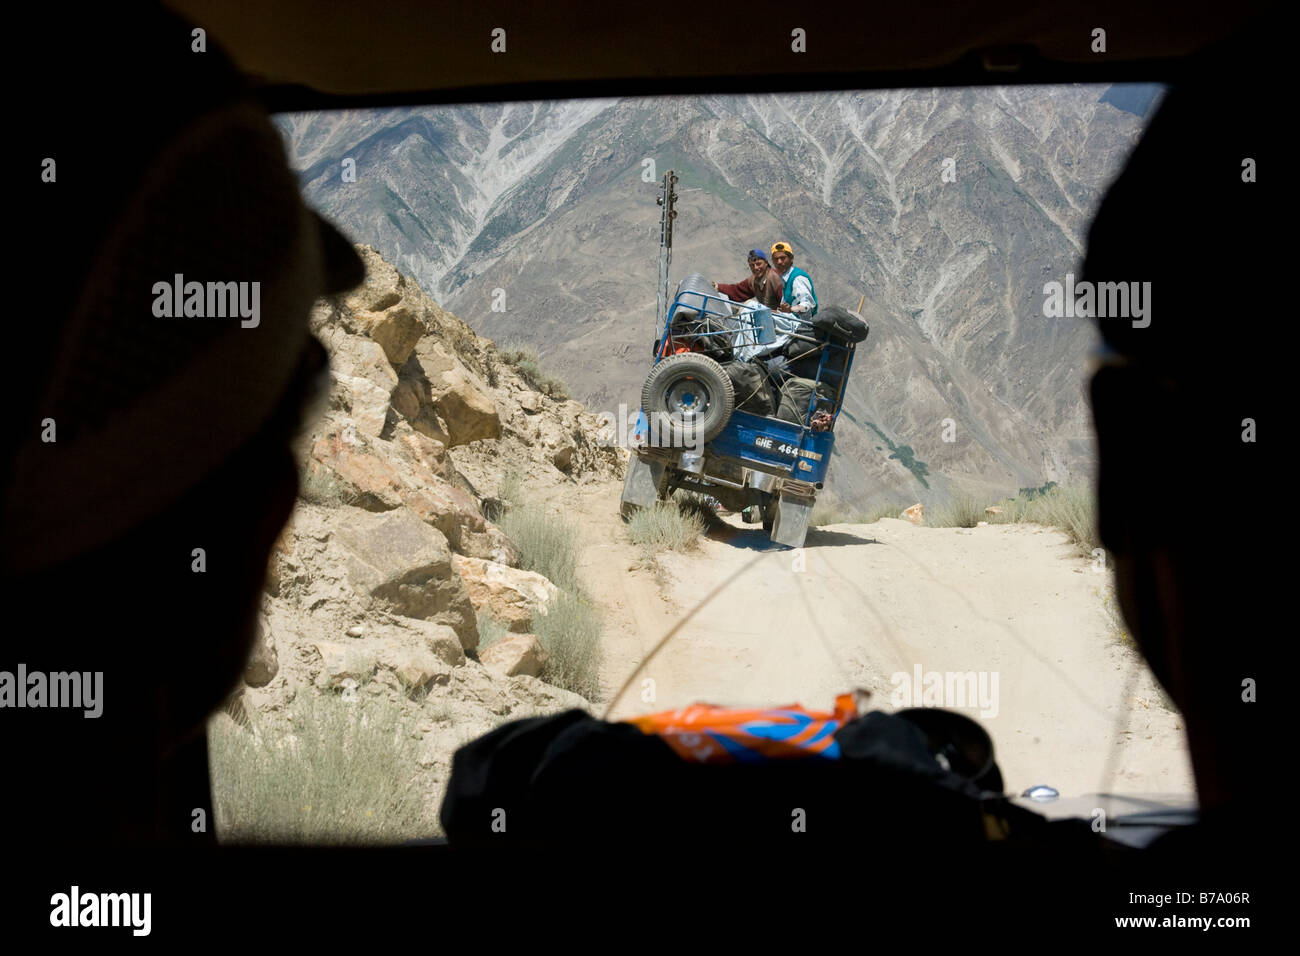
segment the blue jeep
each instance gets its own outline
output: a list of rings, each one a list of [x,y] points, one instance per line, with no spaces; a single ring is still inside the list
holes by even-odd
[[[802,547],[816,496],[824,486],[834,444],[834,425],[840,411],[857,341],[866,337],[866,324],[857,314],[831,306],[821,311],[829,316],[796,326],[792,316],[780,316],[785,330],[779,334],[771,311],[753,302],[737,307],[727,297],[700,291],[700,281],[683,280],[668,312],[661,337],[655,344],[654,365],[644,384],[621,501],[624,516],[667,499],[679,488],[710,496],[732,511],[744,511],[748,521],[761,520],[772,541],[790,547]],[[760,387],[773,389],[770,396],[758,395],[773,413],[757,414],[738,406],[736,393],[735,378],[741,373],[765,379]],[[788,359],[784,372],[760,363]],[[796,388],[801,390],[798,401],[785,400]]]

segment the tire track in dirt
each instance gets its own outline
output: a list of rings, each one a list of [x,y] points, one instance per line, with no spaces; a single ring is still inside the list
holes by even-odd
[[[1058,532],[1033,526],[991,526],[975,529],[919,528],[891,518],[869,525],[838,525],[813,531],[801,552],[773,547],[760,529],[730,518],[690,554],[666,553],[659,558],[669,583],[662,589],[626,538],[618,512],[618,485],[584,486],[565,496],[565,508],[582,521],[585,547],[581,568],[592,594],[604,609],[606,629],[602,682],[607,700],[671,630],[678,631],[611,710],[611,720],[698,702],[767,706],[793,703],[828,710],[836,694],[861,686],[874,693],[867,707],[892,711],[896,674],[974,672],[997,678],[996,713],[983,714],[978,706],[951,706],[981,722],[992,736],[1009,790],[1047,782],[1067,794],[1097,792],[1191,793],[1192,779],[1179,715],[1162,709],[1154,680],[1133,652],[1112,642],[1098,589],[1104,582]],[[643,694],[643,680],[653,681],[653,700]]]

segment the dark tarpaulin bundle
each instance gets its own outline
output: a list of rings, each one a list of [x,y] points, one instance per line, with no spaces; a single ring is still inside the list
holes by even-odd
[[[989,841],[988,805],[996,803],[1001,832],[1013,817],[1018,832],[1040,831],[1047,821],[1013,806],[941,765],[928,750],[924,731],[898,716],[876,711],[835,725],[833,750],[799,753],[718,762],[690,759],[662,733],[645,731],[632,722],[605,722],[576,709],[554,716],[514,721],[462,747],[453,757],[452,774],[439,817],[450,843],[459,846],[521,845],[545,847],[579,844],[615,846],[625,840],[671,843],[810,841],[860,842],[876,849],[934,843],[952,849],[978,846]]]
[[[823,309],[811,320],[814,329],[819,333],[835,340],[859,343],[867,338],[869,331],[868,323],[857,313],[839,306],[828,306]]]

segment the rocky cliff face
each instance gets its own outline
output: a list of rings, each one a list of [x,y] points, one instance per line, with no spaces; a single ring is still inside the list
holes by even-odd
[[[649,159],[657,174],[674,167],[681,179],[672,280],[693,271],[732,282],[744,275],[744,250],[788,239],[816,282],[820,301],[855,306],[863,295],[873,328],[852,379],[831,480],[841,497],[863,504],[943,500],[956,484],[997,497],[1020,487],[1087,476],[1093,463],[1090,421],[1082,388],[1083,360],[1094,339],[1089,322],[1043,317],[1043,285],[1078,270],[1090,215],[1143,129],[1144,117],[1115,103],[1134,101],[1149,111],[1152,97],[1120,97],[1114,88],[1071,86],[576,101],[283,116],[280,121],[309,201],[407,270],[482,333],[502,342],[531,342],[589,409],[617,414],[621,402],[635,407],[654,334],[658,184],[642,180]],[[342,160],[355,161],[356,182],[343,181]]]
[[[245,674],[245,686],[229,706],[232,716],[276,720],[298,693],[384,694],[403,707],[422,744],[421,775],[435,810],[454,747],[508,718],[587,705],[581,697],[545,683],[545,655],[529,632],[533,615],[544,612],[559,590],[542,575],[519,568],[517,547],[484,513],[492,512],[505,473],[516,472],[538,496],[551,486],[620,479],[625,460],[619,449],[597,445],[598,421],[574,401],[559,401],[534,391],[519,371],[501,359],[494,345],[441,308],[372,249],[361,246],[368,276],[363,288],[317,304],[310,323],[331,357],[329,409],[299,445],[302,485],[300,502],[273,551],[266,582],[259,643]],[[491,615],[514,633],[480,660],[478,616]]]

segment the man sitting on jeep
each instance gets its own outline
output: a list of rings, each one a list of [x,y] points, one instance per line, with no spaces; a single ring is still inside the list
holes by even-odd
[[[786,242],[781,241],[774,244],[771,250],[773,266],[780,276],[783,283],[783,294],[779,308],[780,312],[793,313],[809,320],[817,314],[818,304],[811,278],[807,272],[794,266],[794,256],[792,247]]]
[[[747,262],[752,275],[735,284],[721,284],[713,282],[713,288],[736,302],[745,302],[751,299],[770,309],[777,310],[781,303],[785,286],[779,274],[770,267],[766,252],[756,248],[749,251]]]

